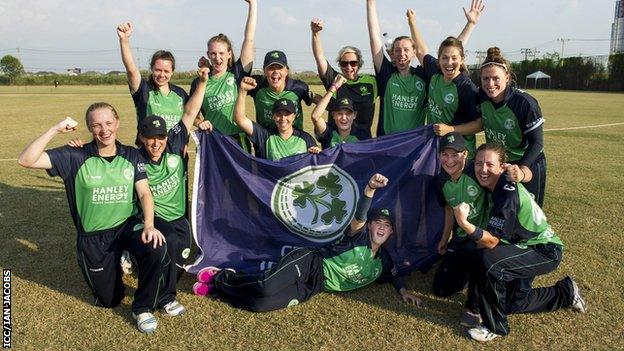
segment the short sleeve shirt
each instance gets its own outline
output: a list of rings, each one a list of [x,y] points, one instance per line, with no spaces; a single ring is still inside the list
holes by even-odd
[[[152,161],[144,148],[140,149],[143,155],[146,159],[146,169],[149,185],[154,199],[155,215],[167,221],[173,221],[186,216],[186,197],[187,175],[184,158],[184,151],[185,147],[188,142],[188,131],[183,122],[179,122],[169,131],[168,136],[167,147],[160,160],[156,161]]]
[[[243,131],[237,126],[233,120],[233,113],[236,100],[238,96],[238,87],[243,77],[248,76],[250,73],[245,71],[239,58],[230,69],[219,77],[211,75],[206,83],[206,87],[201,109],[204,119],[210,121],[217,130],[226,135],[240,134]],[[197,78],[191,83],[191,94],[192,96],[199,83],[199,79]]]
[[[316,135],[317,139],[320,143],[323,149],[333,147],[340,144],[358,142],[356,141],[370,139],[369,133],[365,130],[355,125],[352,126],[350,133],[346,138],[342,138],[339,133],[335,124],[331,123],[327,123],[326,128],[324,132]]]
[[[384,55],[383,62],[377,74],[377,80],[379,93],[381,100],[378,129],[377,136],[388,134],[392,134],[417,128],[424,125],[425,119],[425,106],[427,94],[427,81],[425,71],[421,66],[415,67],[410,67],[410,74],[406,77],[402,77],[396,68]]]
[[[356,80],[348,80],[338,90],[330,103],[330,106],[336,99],[340,99],[346,97],[350,99],[353,103],[354,108],[357,114],[354,124],[360,128],[368,132],[369,136],[374,116],[375,108],[375,100],[377,97],[377,83],[374,76],[367,74],[360,74]],[[319,76],[326,90],[328,90],[336,77],[339,73],[327,62],[327,69],[325,75]]]
[[[462,203],[467,203],[470,207],[470,212],[468,216],[468,221],[474,225],[482,228],[487,225],[488,215],[487,201],[485,192],[476,179],[473,161],[467,160],[464,170],[460,177],[457,181],[453,181],[447,173],[443,170],[437,175],[437,197],[441,206],[446,206],[455,207]],[[459,237],[466,237],[466,232],[455,223],[454,230],[455,235]]]
[[[114,228],[122,224],[132,215],[137,214],[136,199],[134,192],[134,183],[147,178],[145,170],[145,160],[137,149],[117,143],[117,154],[111,161],[99,156],[95,142],[91,142],[80,148],[65,146],[46,151],[53,167],[47,171],[50,176],[58,176],[62,178],[65,186],[71,215],[79,235],[87,235],[100,231]]]
[[[286,157],[307,152],[308,148],[317,145],[311,135],[299,129],[295,128],[293,133],[286,141],[277,133],[268,130],[255,122],[253,122],[253,132],[250,138],[253,143],[257,146],[259,157],[270,160],[277,160]]]
[[[268,130],[275,130],[275,124],[272,111],[274,103],[280,99],[288,99],[294,102],[296,108],[294,126],[299,129],[303,129],[303,112],[301,102],[302,100],[309,106],[312,102],[309,87],[305,82],[295,79],[287,78],[284,90],[278,93],[273,91],[267,82],[264,76],[254,76],[259,83],[256,88],[249,93],[254,100],[256,115],[256,122]]]
[[[461,74],[449,82],[445,82],[444,77],[439,67],[437,59],[430,55],[425,55],[423,66],[429,81],[428,98],[426,112],[427,124],[432,124],[441,123],[449,125],[459,125],[473,121],[480,117],[477,107],[476,97],[478,92],[477,87],[466,74]],[[476,146],[476,139],[474,135],[467,135],[463,137],[466,139],[469,159],[474,158]]]

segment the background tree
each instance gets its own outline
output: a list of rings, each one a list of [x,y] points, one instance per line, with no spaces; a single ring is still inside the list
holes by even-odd
[[[17,77],[24,73],[24,68],[19,59],[13,56],[9,55],[5,55],[0,61],[0,71],[4,73],[9,79],[9,83],[13,83]]]

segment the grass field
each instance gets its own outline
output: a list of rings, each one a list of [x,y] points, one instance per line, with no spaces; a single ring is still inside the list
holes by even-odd
[[[433,273],[414,273],[408,280],[408,287],[424,300],[425,308],[417,309],[400,303],[391,286],[373,285],[355,292],[336,294],[324,293],[301,305],[274,313],[256,314],[234,309],[218,300],[195,297],[190,291],[195,277],[185,276],[179,286],[179,299],[189,310],[185,316],[170,318],[157,314],[161,326],[153,336],[142,335],[135,327],[128,296],[118,308],[110,310],[92,307],[90,293],[80,273],[75,257],[75,231],[71,221],[61,179],[48,177],[44,172],[20,168],[15,160],[26,144],[68,114],[81,121],[79,136],[89,138],[82,119],[85,109],[93,101],[107,101],[117,107],[122,118],[121,141],[128,144],[133,142],[135,117],[132,102],[125,86],[89,87],[0,87],[0,121],[4,127],[0,151],[0,231],[2,238],[0,249],[0,267],[12,269],[13,346],[17,349],[38,349],[131,350],[140,349],[263,350],[284,349],[319,350],[348,349],[356,350],[457,349],[540,349],[544,350],[595,349],[624,349],[624,264],[621,257],[624,240],[620,220],[624,206],[624,94],[533,91],[546,117],[545,130],[621,123],[613,126],[549,131],[545,135],[548,175],[545,210],[550,222],[566,245],[563,261],[556,272],[536,278],[535,286],[549,285],[568,274],[575,277],[589,305],[589,313],[582,315],[566,310],[545,314],[510,316],[511,335],[486,346],[468,340],[457,322],[465,295],[459,294],[449,299],[438,299],[429,292]],[[125,276],[130,296],[136,286],[136,278]],[[49,147],[65,144],[70,136],[56,137]],[[306,107],[305,114],[309,118],[311,109]],[[306,129],[310,131],[310,122],[306,119]]]

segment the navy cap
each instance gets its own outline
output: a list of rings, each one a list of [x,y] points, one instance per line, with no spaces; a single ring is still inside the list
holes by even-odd
[[[368,215],[368,221],[370,222],[379,219],[385,219],[389,221],[393,227],[395,222],[393,213],[388,209],[386,208],[374,208],[372,209],[371,209]]]
[[[346,97],[341,97],[343,98],[336,99],[332,105],[331,108],[330,112],[334,112],[339,110],[342,109],[347,109],[353,112],[355,112],[352,100]]]
[[[288,99],[279,99],[273,104],[272,113],[274,114],[282,110],[293,114],[296,113],[296,107],[293,101]]]
[[[161,116],[150,115],[142,120],[139,126],[139,132],[142,136],[146,138],[162,135],[166,136],[168,134],[165,120]]]
[[[464,137],[460,134],[456,132],[452,132],[440,137],[439,151],[441,151],[446,148],[450,148],[456,151],[461,152],[467,150]]]
[[[278,64],[284,67],[287,67],[288,65],[286,56],[284,52],[277,50],[273,50],[275,51],[269,51],[265,56],[264,61],[263,68],[267,68],[269,66],[274,64]]]

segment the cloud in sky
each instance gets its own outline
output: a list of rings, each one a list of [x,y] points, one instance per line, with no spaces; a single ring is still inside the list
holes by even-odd
[[[277,22],[283,25],[290,26],[294,25],[297,21],[297,19],[281,7],[271,7],[271,13],[273,18],[277,20]]]

